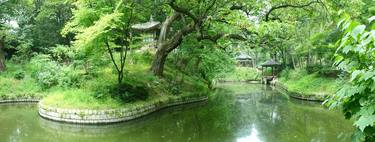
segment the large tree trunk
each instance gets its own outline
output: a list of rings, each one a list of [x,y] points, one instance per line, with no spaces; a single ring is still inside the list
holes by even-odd
[[[5,62],[5,54],[4,50],[5,46],[5,36],[4,36],[0,38],[0,72],[5,70],[6,69]]]
[[[168,54],[175,49],[180,45],[182,41],[184,36],[194,31],[194,29],[195,23],[193,22],[185,26],[180,30],[173,35],[170,39],[167,39],[167,33],[173,21],[177,19],[180,15],[179,13],[175,12],[175,13],[167,18],[163,23],[157,46],[157,51],[154,59],[152,65],[151,70],[154,74],[155,75],[161,77],[163,76],[164,67]]]
[[[177,19],[180,15],[179,13],[175,12],[170,16],[166,18],[162,25],[159,37],[157,44],[157,51],[155,56],[151,67],[151,71],[157,76],[161,76],[163,75],[164,67],[165,62],[168,54],[166,49],[168,48],[166,44],[165,44],[167,36],[167,33],[173,21]]]
[[[166,51],[158,50],[156,53],[155,57],[152,64],[151,70],[154,74],[154,75],[158,76],[162,76],[163,74],[164,69],[164,65],[166,61],[167,55],[169,53],[164,52]]]

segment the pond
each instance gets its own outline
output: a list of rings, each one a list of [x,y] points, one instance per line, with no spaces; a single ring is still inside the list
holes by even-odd
[[[345,120],[340,112],[325,109],[319,103],[315,103],[291,99],[269,87],[252,84],[219,84],[217,93],[210,96],[207,102],[198,103],[164,109],[138,119],[132,121],[107,125],[77,125],[54,122],[38,117],[36,104],[4,104],[0,105],[0,142],[48,142],[52,141],[67,142],[100,142],[104,141],[115,142],[186,142],[190,141],[195,142],[293,142],[349,142],[351,134],[354,129],[351,121]]]

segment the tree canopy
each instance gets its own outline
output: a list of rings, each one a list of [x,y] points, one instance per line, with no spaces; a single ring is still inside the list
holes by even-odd
[[[375,4],[373,0],[205,0],[0,0],[0,76],[14,75],[16,79],[30,76],[31,82],[37,82],[43,91],[55,87],[61,89],[86,89],[99,99],[109,94],[130,100],[145,99],[147,92],[179,94],[179,90],[190,91],[204,88],[213,89],[219,78],[240,69],[235,57],[242,54],[249,56],[254,67],[250,70],[258,72],[262,63],[271,59],[281,63],[279,70],[285,72],[276,77],[289,79],[288,74],[302,70],[309,77],[320,77],[328,80],[333,79],[343,82],[336,94],[326,101],[329,106],[342,108],[346,117],[355,119],[354,126],[358,127],[353,137],[354,141],[374,141],[375,112],[373,95],[374,89],[373,49],[375,36],[374,29]],[[152,28],[146,30],[134,29],[134,25],[154,22]],[[15,66],[22,66],[19,72]]]

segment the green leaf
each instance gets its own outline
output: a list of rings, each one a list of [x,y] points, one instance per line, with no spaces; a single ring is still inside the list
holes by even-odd
[[[343,48],[343,53],[347,54],[353,47],[352,45],[348,45]]]
[[[345,19],[340,20],[337,25],[337,27],[338,27],[342,26],[346,21],[347,23],[347,18],[343,18]]]
[[[358,77],[358,75],[362,74],[364,72],[361,70],[355,70],[351,75],[351,81],[352,81]]]
[[[363,78],[365,81],[366,81],[371,78],[375,76],[375,72],[371,71],[368,71],[364,73]]]
[[[373,16],[368,19],[369,23],[370,23],[375,20],[375,16]]]
[[[352,142],[361,142],[365,141],[365,140],[366,137],[364,133],[358,130],[353,134],[352,138]]]
[[[372,116],[362,116],[353,124],[356,126],[363,132],[366,127],[369,126],[374,126],[375,120],[375,115],[370,115]]]
[[[364,32],[366,28],[366,26],[364,25],[359,25],[355,27],[351,33],[351,36],[356,40],[358,40],[358,36]]]

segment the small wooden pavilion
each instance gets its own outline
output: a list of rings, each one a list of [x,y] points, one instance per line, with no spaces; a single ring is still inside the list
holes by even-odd
[[[242,53],[237,56],[235,58],[239,65],[246,67],[253,67],[253,64],[252,59],[249,55]]]
[[[160,28],[161,23],[153,20],[152,15],[149,22],[141,23],[133,25],[132,26],[131,28],[136,31],[144,33],[146,33],[145,36],[144,40],[143,38],[144,43],[151,43],[152,48],[153,47],[156,47],[156,36],[157,32]]]
[[[267,61],[261,65],[262,67],[262,83],[266,84],[270,84],[270,82],[271,82],[275,79],[277,74],[278,68],[281,64],[277,62],[272,59],[271,59]],[[271,75],[268,75],[266,71],[267,71],[267,67],[268,68],[271,67],[272,73]]]
[[[136,24],[132,26],[132,29],[143,32],[154,32],[156,29],[157,31],[160,25],[160,22],[150,20],[149,22]]]
[[[271,59],[267,61],[261,65],[262,67],[262,75],[265,76],[270,76],[266,74],[265,70],[269,67],[271,67],[272,72],[271,76],[276,76],[277,74],[277,72],[278,68],[281,64],[277,62],[272,59]]]

